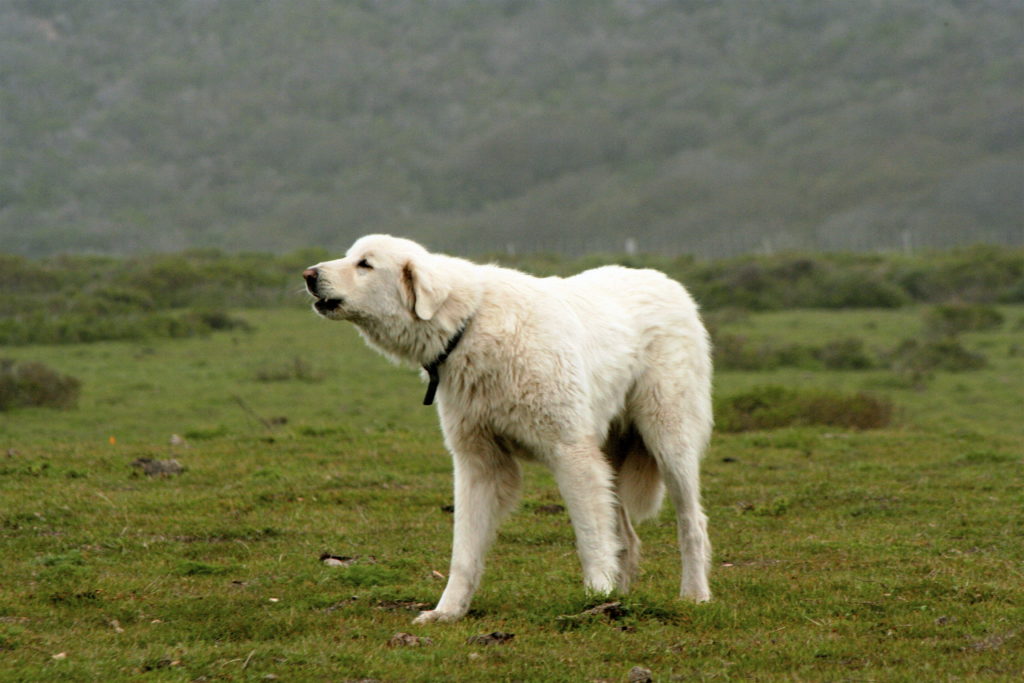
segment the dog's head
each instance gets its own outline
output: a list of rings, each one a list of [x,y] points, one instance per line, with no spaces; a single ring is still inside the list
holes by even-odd
[[[357,240],[343,258],[319,263],[306,269],[303,274],[308,291],[315,297],[314,308],[320,315],[333,320],[347,320],[359,323],[400,319],[430,321],[451,295],[451,283],[437,257],[410,240],[383,235],[370,235]]]

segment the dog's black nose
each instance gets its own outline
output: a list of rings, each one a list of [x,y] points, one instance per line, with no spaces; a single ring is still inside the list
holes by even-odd
[[[307,288],[312,295],[318,295],[317,288],[319,271],[315,268],[308,268],[303,273]]]

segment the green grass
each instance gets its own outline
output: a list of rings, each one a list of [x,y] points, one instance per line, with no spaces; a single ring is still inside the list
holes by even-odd
[[[635,664],[651,668],[657,681],[701,679],[874,680],[1015,680],[1024,670],[1024,445],[1024,357],[1014,351],[1024,307],[1003,307],[1005,326],[963,335],[963,344],[989,358],[985,369],[936,374],[922,390],[900,383],[888,369],[817,373],[798,369],[718,373],[716,391],[724,396],[767,384],[874,392],[897,407],[892,427],[862,432],[815,427],[716,435],[705,465],[703,483],[715,552],[711,604],[696,606],[676,601],[679,569],[671,511],[639,527],[645,554],[643,574],[619,617],[574,617],[595,603],[583,593],[567,515],[547,507],[560,500],[548,473],[528,466],[523,505],[503,527],[470,616],[459,624],[412,627],[415,603],[433,603],[442,590],[450,539],[450,468],[432,410],[419,405],[423,390],[411,370],[394,367],[365,348],[353,330],[298,310],[249,311],[243,315],[256,331],[220,333],[207,338],[6,349],[4,357],[41,362],[83,381],[77,410],[25,408],[0,415],[0,680],[265,680],[436,680],[622,681]],[[921,309],[891,311],[786,312],[740,316],[722,326],[729,331],[800,343],[854,336],[888,349],[921,328]],[[187,470],[176,477],[147,478],[130,464],[139,457],[177,459]],[[434,644],[416,648],[387,646],[399,630],[430,638]],[[498,630],[516,634],[502,645],[467,645],[467,637]],[[327,567],[318,560],[323,552],[355,558],[347,567]],[[266,382],[266,373],[293,366],[301,357],[304,371]],[[169,444],[172,433],[184,437],[188,446]]]

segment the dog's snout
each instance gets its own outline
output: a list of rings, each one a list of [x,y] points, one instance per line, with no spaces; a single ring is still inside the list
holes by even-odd
[[[303,273],[303,277],[305,280],[307,289],[311,294],[316,295],[318,294],[317,290],[319,273],[316,268],[308,268]]]

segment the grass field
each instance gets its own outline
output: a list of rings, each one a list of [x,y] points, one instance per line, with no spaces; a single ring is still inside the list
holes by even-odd
[[[616,613],[589,615],[567,516],[547,472],[528,466],[523,503],[503,527],[469,618],[454,625],[411,626],[416,610],[440,596],[450,543],[450,468],[432,409],[419,406],[423,389],[412,371],[392,366],[365,348],[350,327],[319,320],[303,309],[243,312],[255,330],[182,340],[6,348],[3,357],[40,361],[83,380],[79,408],[68,411],[26,407],[0,416],[0,681],[143,680],[624,681],[633,666],[650,668],[655,680],[1018,680],[1024,673],[1024,368],[1020,326],[1024,307],[1002,307],[1007,323],[996,330],[964,334],[964,345],[987,356],[987,368],[963,373],[936,372],[924,388],[908,386],[887,369],[838,372],[789,368],[759,372],[719,372],[715,390],[722,396],[763,384],[867,390],[891,398],[897,410],[892,427],[863,433],[811,427],[716,435],[704,466],[704,490],[714,548],[713,603],[697,606],[676,600],[679,569],[671,511],[637,528],[644,543],[644,574]],[[857,335],[872,349],[888,349],[921,327],[921,309],[832,312],[793,311],[739,316],[720,325],[726,330],[801,343]],[[147,477],[131,464],[139,458],[175,459],[187,469],[177,476]],[[468,637],[495,631],[516,634],[503,644],[467,644]],[[388,644],[397,631],[431,639],[418,647]],[[349,558],[340,567],[322,564],[321,553]]]

